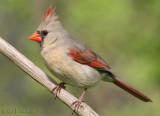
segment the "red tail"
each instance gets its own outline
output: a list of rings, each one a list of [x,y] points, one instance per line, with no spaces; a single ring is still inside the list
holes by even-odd
[[[152,100],[148,97],[143,94],[128,84],[124,81],[117,77],[113,77],[114,81],[114,85],[115,84],[121,88],[128,92],[134,96],[145,102],[152,102]]]

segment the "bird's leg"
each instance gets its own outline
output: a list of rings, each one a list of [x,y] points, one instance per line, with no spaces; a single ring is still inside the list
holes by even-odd
[[[73,102],[72,105],[75,105],[73,112],[74,112],[79,109],[80,106],[83,101],[83,98],[85,93],[87,89],[85,88],[83,92],[82,93],[82,94],[79,99]]]
[[[59,91],[59,94],[62,88],[65,89],[65,85],[64,87],[65,83],[63,82],[60,83],[54,87],[52,91],[56,91],[55,94],[55,100]]]

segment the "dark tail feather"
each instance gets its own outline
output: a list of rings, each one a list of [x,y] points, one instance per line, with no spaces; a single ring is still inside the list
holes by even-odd
[[[143,94],[128,84],[124,81],[117,77],[113,77],[114,81],[113,83],[123,89],[131,94],[136,97],[145,102],[152,102],[152,100],[148,97]]]

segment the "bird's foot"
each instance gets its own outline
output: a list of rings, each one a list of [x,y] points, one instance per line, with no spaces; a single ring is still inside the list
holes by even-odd
[[[73,108],[72,115],[73,113],[73,112],[78,111],[79,108],[82,102],[85,102],[82,100],[84,99],[80,97],[80,98],[72,103],[73,106],[74,104],[74,110]]]
[[[74,112],[79,110],[77,109],[79,109],[82,102],[84,102],[83,99],[85,93],[87,89],[85,88],[83,92],[82,93],[82,94],[79,99],[73,102],[72,105],[73,106],[74,104],[74,110],[73,108],[72,115],[73,113]]]
[[[55,91],[55,100],[57,98],[57,94],[60,93],[60,92],[62,88],[65,89],[65,85],[64,87],[65,83],[63,82],[61,82],[61,83],[55,86],[52,91]]]

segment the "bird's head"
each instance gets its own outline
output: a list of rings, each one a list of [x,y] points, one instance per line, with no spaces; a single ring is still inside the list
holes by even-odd
[[[55,38],[58,33],[57,32],[57,31],[61,26],[60,22],[58,21],[58,17],[56,16],[54,12],[55,10],[55,8],[51,9],[53,8],[50,6],[45,13],[43,19],[41,23],[37,29],[29,38],[29,40],[37,41],[40,45],[40,47],[48,46],[49,45],[54,42],[56,38]]]

